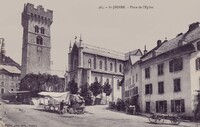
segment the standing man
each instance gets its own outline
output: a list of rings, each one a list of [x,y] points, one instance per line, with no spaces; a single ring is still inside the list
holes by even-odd
[[[60,103],[60,114],[63,114],[64,102],[64,101],[63,99]]]

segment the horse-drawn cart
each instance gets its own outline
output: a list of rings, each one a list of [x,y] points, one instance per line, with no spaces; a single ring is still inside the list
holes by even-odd
[[[73,94],[68,93],[70,92],[39,92],[41,93],[37,93],[42,97],[38,98],[40,99],[34,100],[35,104],[47,111],[52,112],[65,113],[67,112],[71,114],[82,114],[84,113],[85,103],[83,98],[79,95]],[[61,110],[61,102],[64,103]]]
[[[164,123],[164,120],[170,120],[173,125],[178,125],[181,121],[181,117],[177,114],[170,114],[156,113],[151,113],[149,117],[149,121],[152,123],[160,123],[160,124]]]

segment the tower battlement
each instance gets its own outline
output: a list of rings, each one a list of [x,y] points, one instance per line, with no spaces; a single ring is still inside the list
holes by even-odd
[[[53,11],[48,9],[45,10],[42,5],[39,5],[36,7],[33,6],[35,5],[28,3],[24,5],[24,9],[22,13],[22,26],[24,23],[24,21],[29,21],[29,20],[33,21],[47,25],[51,26],[50,25],[52,24],[53,20]]]

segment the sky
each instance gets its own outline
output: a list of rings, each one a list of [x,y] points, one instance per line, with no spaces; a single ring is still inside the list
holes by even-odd
[[[21,25],[21,13],[25,3],[31,3],[36,6],[41,5],[46,9],[53,10],[53,22],[51,26],[51,59],[53,63],[51,66],[52,70],[65,71],[67,67],[68,59],[68,50],[70,40],[73,44],[75,36],[79,37],[82,36],[83,43],[85,43],[96,46],[113,50],[124,53],[137,49],[144,50],[144,44],[149,51],[156,46],[157,40],[161,40],[164,41],[166,37],[169,40],[175,37],[180,33],[185,33],[188,29],[189,24],[196,22],[200,22],[200,0],[121,0],[61,0],[57,1],[53,0],[0,0],[0,38],[5,38],[5,43],[6,55],[10,57],[20,64],[21,64],[22,48],[22,43],[23,29]],[[125,6],[126,8],[116,9],[112,6]],[[144,6],[151,7],[148,9],[144,8]],[[135,8],[140,6],[142,8]]]

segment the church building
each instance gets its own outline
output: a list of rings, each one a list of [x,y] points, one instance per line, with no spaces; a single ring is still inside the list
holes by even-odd
[[[68,57],[68,72],[67,76],[68,82],[74,79],[77,83],[79,87],[84,84],[87,83],[90,85],[97,80],[103,86],[105,82],[108,82],[111,86],[113,90],[110,96],[110,101],[115,101],[119,98],[122,98],[122,89],[119,83],[122,79],[123,78],[124,64],[125,58],[123,53],[121,53],[107,49],[102,48],[90,45],[83,43],[81,39],[79,40],[81,41],[73,43],[72,47],[70,43]]]

